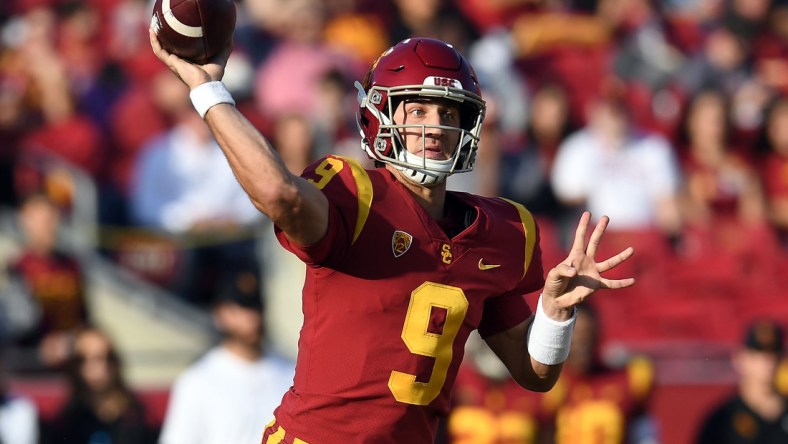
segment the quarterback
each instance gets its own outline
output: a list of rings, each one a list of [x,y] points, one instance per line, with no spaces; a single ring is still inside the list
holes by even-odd
[[[358,88],[358,119],[363,148],[377,166],[367,170],[354,160],[330,155],[318,160],[299,177],[290,173],[264,137],[235,109],[233,99],[221,83],[230,48],[205,65],[193,65],[163,50],[151,32],[153,52],[191,89],[192,103],[209,126],[239,180],[257,208],[274,222],[280,243],[308,265],[303,297],[304,318],[294,381],[262,437],[262,444],[433,443],[439,418],[447,413],[451,391],[469,334],[476,328],[521,386],[532,391],[548,391],[556,381],[567,356],[574,322],[574,307],[599,289],[632,286],[634,279],[606,279],[600,275],[632,256],[631,247],[611,258],[597,262],[594,255],[609,220],[603,216],[585,243],[591,214],[581,216],[569,257],[543,275],[537,225],[527,209],[515,202],[447,191],[446,180],[449,175],[472,170],[485,110],[476,75],[463,56],[444,41],[410,38],[389,49],[376,61]],[[542,290],[538,305],[531,310],[523,296]]]

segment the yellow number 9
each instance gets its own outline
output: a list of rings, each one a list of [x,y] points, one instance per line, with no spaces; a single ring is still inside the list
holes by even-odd
[[[309,178],[308,181],[315,184],[318,189],[323,189],[333,177],[343,169],[344,165],[339,159],[328,157],[321,162],[315,170],[315,173],[322,178],[316,182]]]
[[[453,354],[453,344],[468,310],[468,302],[461,288],[426,282],[412,292],[410,301],[402,333],[402,338],[411,353],[435,358],[433,369],[428,382],[417,382],[415,375],[392,370],[388,385],[396,400],[403,403],[418,405],[427,405],[438,396],[445,382]],[[428,330],[433,307],[442,308],[447,311],[442,333],[433,333]]]

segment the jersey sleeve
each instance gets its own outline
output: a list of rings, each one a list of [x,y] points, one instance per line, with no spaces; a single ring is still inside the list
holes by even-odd
[[[317,161],[305,169],[301,176],[322,191],[329,201],[328,229],[324,237],[315,244],[306,246],[297,244],[289,239],[279,227],[275,227],[276,236],[284,248],[292,252],[308,265],[322,265],[339,259],[346,253],[355,241],[368,216],[373,194],[371,181],[367,173],[357,161],[339,156],[327,156]]]

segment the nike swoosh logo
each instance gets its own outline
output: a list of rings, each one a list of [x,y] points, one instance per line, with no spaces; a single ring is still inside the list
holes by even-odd
[[[479,269],[482,270],[487,270],[497,268],[501,266],[500,264],[485,264],[483,263],[483,259],[480,259],[478,265]]]

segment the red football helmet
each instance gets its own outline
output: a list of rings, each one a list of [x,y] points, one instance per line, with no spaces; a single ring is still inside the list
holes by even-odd
[[[406,177],[419,184],[430,185],[442,182],[452,173],[470,171],[473,167],[485,111],[485,103],[482,99],[476,74],[471,66],[460,53],[447,43],[435,39],[411,38],[403,41],[390,48],[379,57],[365,77],[363,85],[357,82],[359,108],[358,123],[362,138],[362,147],[373,160],[389,164],[406,173]],[[394,125],[393,114],[398,104],[409,97],[449,99],[459,103],[461,128],[433,125]],[[436,160],[409,153],[402,142],[401,129],[415,127],[425,131],[429,127],[460,132],[459,144],[449,160]]]

